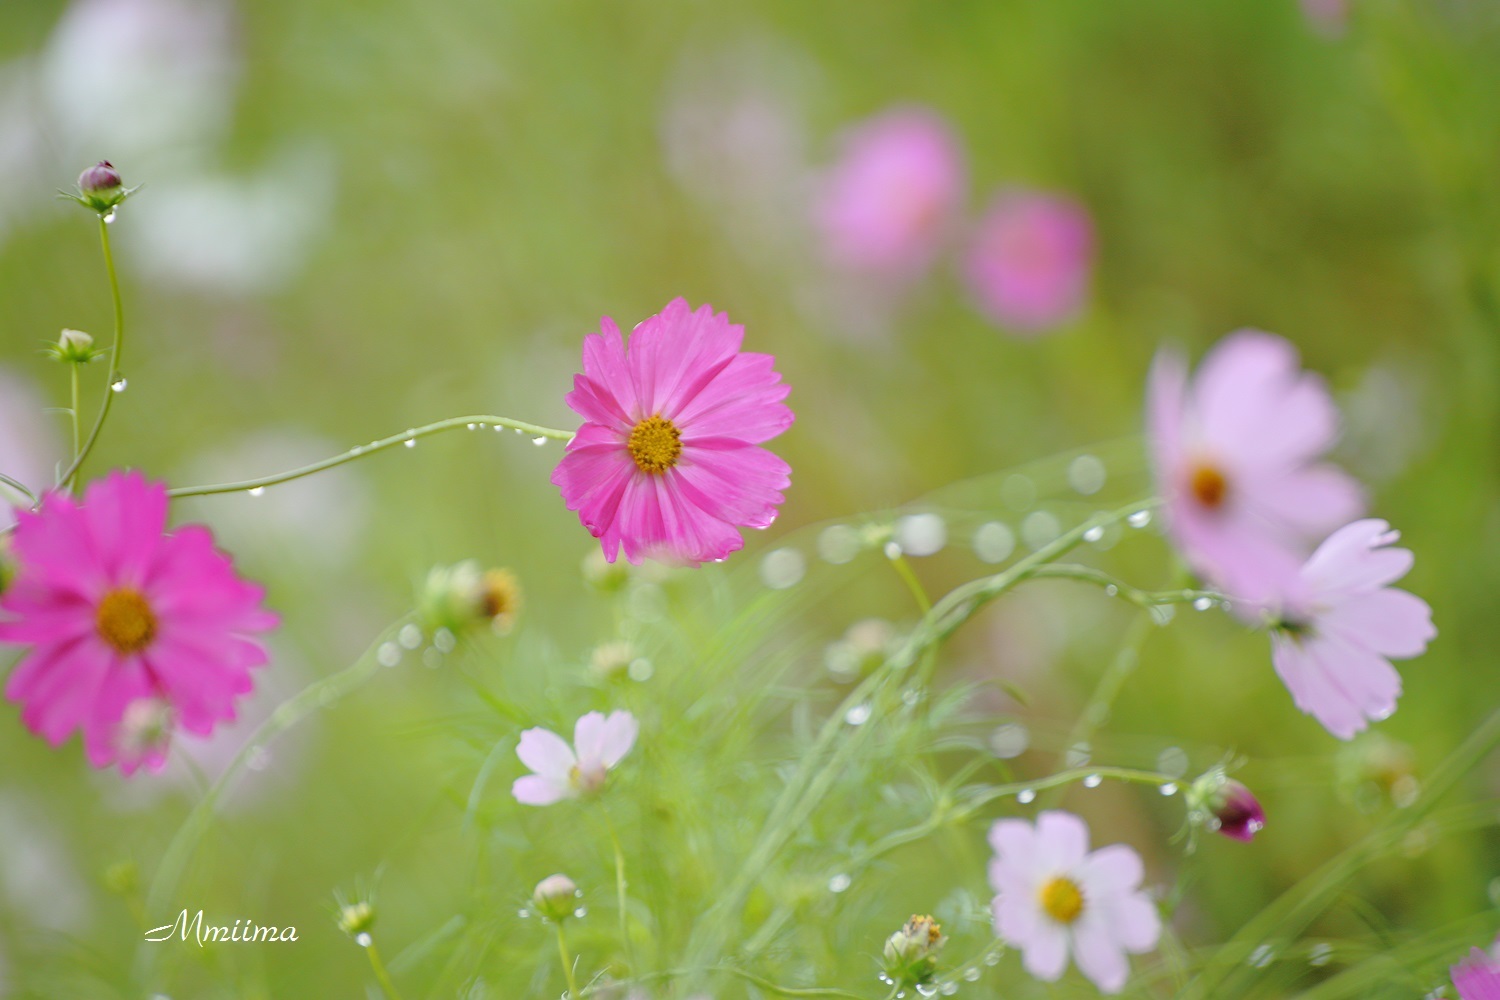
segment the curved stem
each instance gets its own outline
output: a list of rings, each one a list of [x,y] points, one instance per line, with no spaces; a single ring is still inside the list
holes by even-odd
[[[97,417],[88,437],[75,455],[74,459],[58,480],[58,485],[67,488],[71,487],[83,463],[93,448],[109,413],[115,393],[113,386],[120,376],[120,362],[123,350],[124,330],[124,318],[122,298],[109,238],[109,228],[102,214],[99,219],[100,238],[113,301],[114,315],[114,342],[110,351],[109,369],[103,399]]]
[[[377,980],[385,994],[391,1000],[401,1000],[380,957],[375,943],[372,938],[365,949]]]
[[[18,492],[24,496],[29,500],[32,507],[36,506],[38,499],[26,486],[14,479],[1,473],[0,475],[0,484],[10,488]]]
[[[449,418],[398,433],[351,449],[341,454],[285,472],[236,482],[169,489],[168,495],[174,498],[246,491],[291,481],[430,435],[461,427],[476,428],[482,425],[507,428],[538,438],[566,441],[573,439],[574,432],[545,427],[501,416],[487,415],[469,415]]]
[[[1105,572],[1089,566],[1067,563],[1060,563],[1038,568],[1032,575],[1037,578],[1046,577],[1065,579],[1094,584],[1106,590],[1109,596],[1115,596],[1146,609],[1164,605],[1209,601],[1216,605],[1224,602],[1228,599],[1218,592],[1192,589],[1172,589],[1161,591],[1148,591],[1126,583]]]
[[[567,983],[569,1000],[578,1000],[579,995],[576,983],[572,960],[567,949],[562,921],[557,921],[555,925],[559,955]]]

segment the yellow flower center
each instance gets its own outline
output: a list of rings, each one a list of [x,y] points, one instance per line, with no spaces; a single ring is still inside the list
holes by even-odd
[[[1210,510],[1216,510],[1222,506],[1228,497],[1229,483],[1223,472],[1211,463],[1199,463],[1194,467],[1188,482],[1190,494],[1203,507]]]
[[[144,596],[132,588],[120,588],[108,592],[100,603],[96,614],[96,627],[101,638],[119,653],[125,655],[136,653],[150,645],[156,633],[157,620]]]
[[[632,430],[627,445],[628,451],[639,469],[648,474],[658,475],[675,465],[682,452],[681,432],[671,421],[658,415],[652,415],[638,422]]]
[[[508,625],[514,618],[520,606],[520,588],[514,575],[507,570],[499,569],[490,569],[485,572],[482,580],[481,601],[484,613],[489,618],[501,625]]]
[[[1065,877],[1054,877],[1044,884],[1038,894],[1039,902],[1046,913],[1060,923],[1069,924],[1076,920],[1084,909],[1084,900],[1080,889],[1076,882]]]

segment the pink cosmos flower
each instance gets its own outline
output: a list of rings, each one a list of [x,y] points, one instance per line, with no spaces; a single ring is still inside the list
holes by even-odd
[[[32,646],[6,683],[5,696],[23,705],[21,718],[28,727],[56,746],[81,729],[88,761],[99,769],[116,762],[127,775],[143,764],[154,771],[164,764],[167,732],[177,727],[201,736],[236,715],[234,700],[254,687],[250,670],[267,662],[267,654],[252,635],[275,627],[278,616],[262,608],[263,589],[236,577],[230,559],[215,549],[210,531],[197,525],[166,533],[167,497],[163,484],[147,482],[139,473],[114,473],[90,485],[81,504],[64,493],[48,493],[37,513],[19,512],[13,542],[20,571],[0,600],[0,641]]]
[[[1094,246],[1093,225],[1085,208],[1073,199],[1035,192],[1010,191],[999,194],[977,227],[964,262],[966,280],[981,309],[999,325],[1020,334],[1038,334],[1058,326],[1075,316],[1083,304],[1090,283]]]
[[[694,565],[722,559],[744,546],[736,526],[764,528],[773,522],[791,476],[788,463],[758,445],[783,432],[795,419],[783,400],[790,391],[773,369],[773,356],[739,351],[744,329],[706,305],[693,312],[681,297],[633,330],[628,349],[612,319],[602,319],[602,333],[586,337],[583,350],[584,373],[576,376],[567,402],[585,421],[552,476],[570,510],[577,510],[585,527],[601,540],[606,560],[614,562],[622,545],[629,561],[637,565],[647,556]]]
[[[1461,1000],[1500,1000],[1500,963],[1495,956],[1476,947],[1472,949],[1465,960],[1452,967],[1450,971],[1453,982]]]
[[[547,729],[535,728],[522,732],[516,751],[518,758],[535,773],[517,779],[513,785],[513,796],[522,804],[542,806],[596,792],[603,786],[608,774],[632,748],[638,732],[638,722],[629,711],[614,711],[607,717],[598,712],[591,712],[576,720],[573,747],[561,737]]]
[[[1384,520],[1364,519],[1339,529],[1320,545],[1295,576],[1286,581],[1282,594],[1266,608],[1275,621],[1272,637],[1273,664],[1301,710],[1312,715],[1334,735],[1344,740],[1394,712],[1401,687],[1400,677],[1388,659],[1418,657],[1436,634],[1428,604],[1412,594],[1387,586],[1405,575],[1414,561],[1410,550],[1391,547],[1400,536]]]
[[[1159,354],[1151,372],[1147,416],[1149,445],[1158,490],[1165,503],[1165,526],[1192,568],[1225,592],[1254,604],[1276,593],[1279,583],[1294,575],[1310,544],[1361,513],[1364,500],[1356,482],[1337,468],[1317,461],[1337,437],[1338,414],[1322,380],[1301,370],[1296,350],[1284,338],[1246,329],[1226,337],[1206,356],[1190,386],[1182,357],[1170,351]]]
[[[813,211],[828,260],[838,268],[893,279],[919,278],[930,266],[950,232],[963,198],[965,170],[959,142],[946,122],[934,111],[920,107],[901,107],[864,121],[843,138],[841,157],[825,178]]]
[[[1144,871],[1138,853],[1123,844],[1088,852],[1088,826],[1076,815],[1059,811],[1043,811],[1034,825],[1021,819],[999,820],[990,829],[989,840],[996,854],[989,867],[990,884],[998,893],[993,902],[994,922],[998,937],[1023,951],[1023,966],[1035,977],[1050,982],[1061,978],[1070,952],[1082,972],[1104,993],[1117,993],[1123,988],[1129,972],[1126,954],[1152,950],[1160,935],[1160,919],[1154,904],[1139,888]]]

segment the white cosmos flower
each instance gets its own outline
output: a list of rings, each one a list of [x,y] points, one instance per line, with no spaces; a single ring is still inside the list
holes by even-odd
[[[599,791],[607,775],[632,748],[638,732],[638,722],[629,711],[615,711],[607,717],[599,712],[590,712],[576,721],[573,747],[551,730],[535,728],[522,732],[516,752],[521,761],[535,773],[516,779],[512,795],[523,804],[541,806]]]

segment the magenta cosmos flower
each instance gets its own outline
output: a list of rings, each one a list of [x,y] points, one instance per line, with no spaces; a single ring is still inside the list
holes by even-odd
[[[143,764],[154,770],[164,763],[165,735],[177,727],[201,736],[235,716],[234,700],[252,689],[251,669],[267,662],[267,653],[252,636],[276,626],[278,616],[262,608],[263,589],[237,577],[229,558],[215,549],[210,531],[198,525],[165,532],[168,501],[164,485],[147,482],[139,473],[114,473],[90,485],[81,503],[60,492],[47,495],[37,513],[20,512],[13,541],[20,572],[0,600],[0,641],[30,646],[6,684],[6,697],[21,704],[23,723],[55,746],[80,729],[89,763],[101,768],[117,762],[127,775]]]
[[[1452,967],[1450,971],[1454,986],[1461,1000],[1500,1000],[1500,965],[1493,955],[1478,948],[1473,948],[1465,960]]]
[[[629,562],[639,564],[646,556],[690,565],[719,560],[744,546],[736,527],[764,528],[773,522],[790,480],[790,466],[760,445],[791,425],[794,413],[782,402],[790,391],[774,370],[772,355],[740,352],[743,329],[706,305],[693,312],[681,297],[634,329],[627,347],[616,324],[605,316],[601,333],[586,337],[583,350],[584,373],[577,376],[567,402],[585,421],[552,476],[570,510],[578,511],[584,527],[601,540],[606,560],[613,562],[622,546]]]
[[[535,773],[516,779],[512,794],[522,804],[542,806],[596,792],[604,785],[607,775],[631,749],[638,733],[638,722],[629,711],[615,711],[607,717],[598,712],[591,712],[576,720],[573,747],[552,731],[541,728],[526,729],[521,735],[516,752],[521,761]]]
[[[1231,595],[1254,604],[1276,593],[1279,584],[1293,575],[1312,543],[1362,512],[1362,494],[1355,481],[1336,468],[1318,461],[1338,436],[1338,413],[1321,379],[1301,370],[1296,350],[1283,338],[1247,329],[1228,336],[1209,353],[1189,385],[1184,362],[1175,352],[1161,352],[1151,372],[1147,415],[1149,446],[1168,533],[1195,571]]]
[[[1419,656],[1436,634],[1429,606],[1414,594],[1387,586],[1405,575],[1414,561],[1410,550],[1392,547],[1399,537],[1384,520],[1366,519],[1344,526],[1324,541],[1266,609],[1273,619],[1272,646],[1274,666],[1301,710],[1312,715],[1334,735],[1344,740],[1394,712],[1402,681],[1389,660]]]
[[[919,107],[904,107],[885,112],[860,124],[844,137],[840,158],[825,177],[815,207],[815,218],[828,260],[838,268],[893,279],[919,278],[930,266],[949,235],[963,199],[965,171],[959,143],[947,123],[933,111]]]
[[[1129,976],[1127,953],[1142,953],[1156,947],[1161,925],[1155,906],[1140,888],[1144,870],[1137,852],[1122,844],[1088,852],[1089,829],[1079,817],[1062,811],[1043,811],[1034,825],[1021,819],[999,820],[990,829],[989,840],[996,854],[989,867],[990,883],[997,893],[992,905],[997,936],[1022,952],[1023,967],[1035,977],[1050,982],[1059,979],[1066,968],[1070,952],[1082,972],[1104,993],[1119,993]]]
[[[1038,334],[1058,326],[1077,315],[1088,292],[1094,251],[1094,230],[1087,211],[1072,199],[1034,192],[1012,191],[999,193],[975,231],[964,261],[965,278],[980,308],[1000,327],[1022,334]]]

